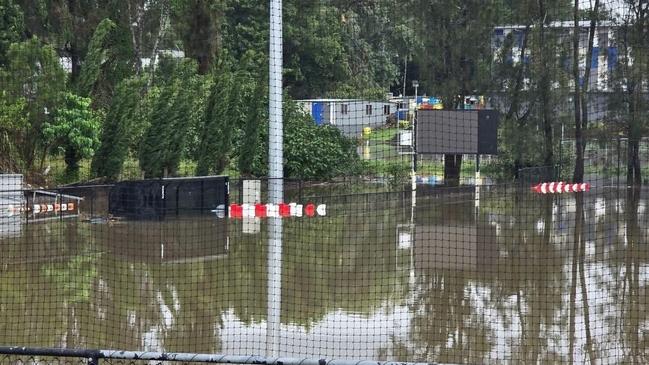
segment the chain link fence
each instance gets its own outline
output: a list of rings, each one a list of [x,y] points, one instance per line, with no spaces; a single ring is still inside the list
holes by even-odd
[[[649,0],[493,0],[270,0],[170,0],[80,1],[0,0],[0,318],[0,345],[28,347],[0,351],[2,364],[160,364],[205,362],[278,365],[361,365],[417,362],[460,364],[542,363],[649,364],[649,271],[647,167],[649,163]]]

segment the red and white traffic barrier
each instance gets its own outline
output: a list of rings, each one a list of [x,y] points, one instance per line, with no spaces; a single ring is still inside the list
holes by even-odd
[[[285,204],[284,202],[279,204],[230,204],[228,217],[236,219],[245,218],[270,218],[275,217],[280,218],[297,217],[301,217],[305,216],[309,217],[322,216],[326,216],[326,205],[324,204],[317,205],[310,203],[305,205],[294,203]]]
[[[27,208],[27,212],[31,214],[42,214],[56,212],[72,212],[76,210],[76,203],[65,203],[61,204],[57,203],[55,204],[36,204],[31,206]],[[17,215],[25,211],[25,205],[8,205],[7,210],[8,216]]]
[[[576,183],[554,182],[548,182],[535,185],[531,187],[532,191],[541,194],[573,193],[582,192],[586,192],[590,191],[591,185],[588,183]]]

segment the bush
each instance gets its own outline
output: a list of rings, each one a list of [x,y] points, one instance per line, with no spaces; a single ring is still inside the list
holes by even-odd
[[[404,185],[410,180],[411,167],[406,164],[402,162],[392,162],[387,165],[386,171],[387,173],[387,179],[388,185],[391,190],[402,190]]]
[[[288,178],[324,180],[339,176],[358,173],[360,162],[355,150],[356,146],[353,140],[344,137],[338,129],[332,126],[317,126],[311,117],[299,108],[295,102],[289,100],[284,103],[284,176]],[[254,160],[252,168],[255,176],[267,176],[268,146],[268,121],[264,120],[264,124],[260,131],[258,153]]]

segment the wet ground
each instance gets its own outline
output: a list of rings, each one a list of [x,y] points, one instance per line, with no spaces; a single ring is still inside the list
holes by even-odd
[[[649,264],[647,192],[597,188],[586,194],[547,197],[514,187],[492,187],[476,193],[471,189],[420,191],[414,208],[410,193],[321,194],[311,199],[328,204],[327,217],[284,219],[283,250],[281,265],[281,298],[271,298],[271,304],[281,301],[279,344],[282,356],[334,357],[457,363],[649,363],[649,317],[648,310]],[[7,345],[251,354],[266,354],[267,288],[267,222],[251,223],[235,222],[204,216],[152,221],[118,221],[71,219],[24,224],[0,238],[0,344]]]

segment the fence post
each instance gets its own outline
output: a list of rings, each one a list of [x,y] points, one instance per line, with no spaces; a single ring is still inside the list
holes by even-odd
[[[26,204],[24,214],[25,212],[25,224],[28,225],[29,221],[30,211],[32,215],[33,213],[33,206],[31,210],[29,209],[30,205],[30,194],[28,193],[26,194],[27,191],[23,190],[23,188],[21,185],[21,191],[20,191],[22,195],[26,196],[25,203]],[[32,200],[32,204],[33,204],[33,198]]]
[[[90,217],[91,219],[94,218],[94,201],[97,193],[96,190],[98,189],[94,188],[92,189],[91,190],[90,210]]]
[[[62,189],[59,188],[58,191],[58,197],[55,197],[55,208],[57,203],[58,203],[59,207],[59,221],[62,222],[63,220],[63,212],[62,208],[63,200],[63,193]],[[56,215],[56,210],[55,213]]]
[[[269,34],[269,87],[268,92],[269,126],[268,149],[269,183],[269,202],[275,204],[284,202],[283,143],[283,102],[282,77],[283,63],[282,0],[270,0]],[[268,230],[268,269],[267,296],[267,342],[266,351],[268,356],[278,356],[280,351],[280,331],[282,264],[283,235],[281,218],[274,217],[269,219]]]
[[[621,144],[621,139],[619,135],[618,134],[617,143],[617,169],[616,173],[617,177],[617,190],[619,190],[620,186],[620,164]]]
[[[176,217],[180,216],[179,215],[179,201],[180,189],[183,183],[181,182],[180,181],[176,187],[175,202],[175,209]]]
[[[200,183],[200,215],[203,216],[204,214],[204,180],[201,180]],[[227,203],[226,206],[227,208]]]

